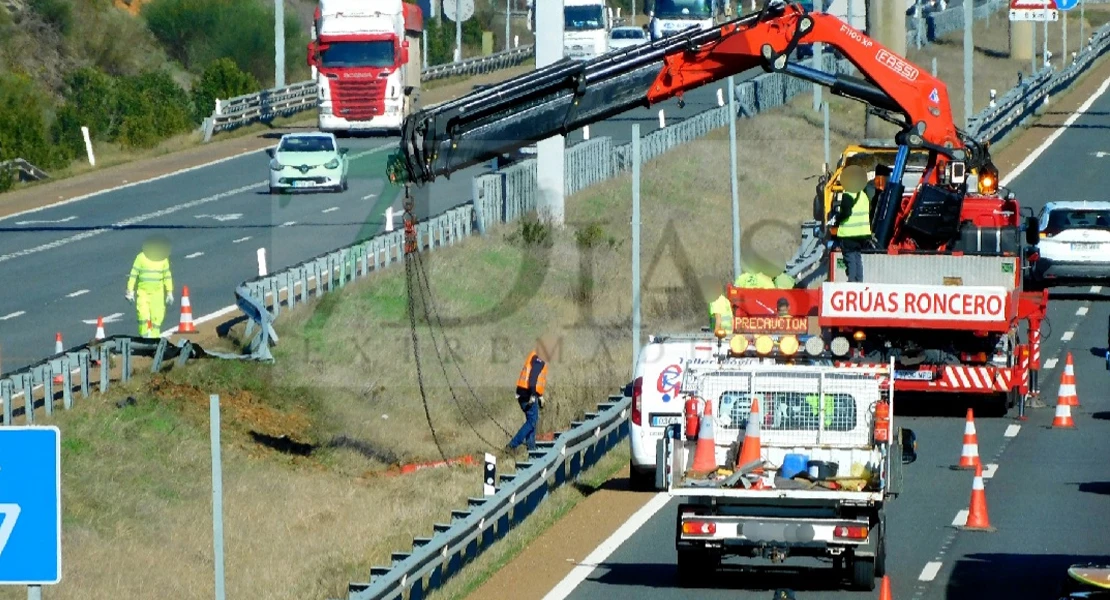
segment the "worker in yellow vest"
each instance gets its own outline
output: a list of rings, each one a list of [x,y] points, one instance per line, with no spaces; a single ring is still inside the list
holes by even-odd
[[[831,428],[833,423],[834,405],[834,398],[830,395],[824,395],[824,429],[827,430]],[[819,404],[819,399],[817,394],[807,394],[804,399],[811,409],[811,414],[815,422],[819,422],[821,408]]]
[[[863,282],[863,272],[861,250],[872,247],[871,208],[871,200],[864,188],[867,184],[866,172],[858,164],[845,167],[841,175],[842,192],[830,211],[829,227],[835,227],[836,244],[841,250],[844,257],[848,280],[852,282]]]
[[[140,337],[160,338],[160,329],[165,313],[165,306],[170,305],[174,302],[172,275],[168,258],[170,251],[170,245],[166,237],[156,236],[145,241],[142,250],[135,258],[128,280],[125,296],[128,301],[135,304]]]
[[[733,332],[733,324],[734,316],[732,306],[726,294],[724,292],[709,304],[710,327],[716,332],[716,322],[719,317],[721,326],[727,336]]]

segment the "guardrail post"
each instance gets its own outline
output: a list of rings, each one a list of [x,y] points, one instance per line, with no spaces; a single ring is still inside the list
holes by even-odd
[[[0,399],[3,403],[3,424],[7,426],[12,426],[12,380],[7,379],[0,381]]]
[[[127,383],[131,378],[132,359],[131,350],[131,339],[127,338],[122,338],[120,341],[120,351],[122,362],[122,366],[121,381]]]
[[[33,386],[34,380],[33,371],[29,371],[22,378],[24,396],[25,414],[25,420],[27,425],[34,424],[34,413]],[[44,389],[50,385],[49,379],[44,381]]]
[[[99,389],[100,393],[107,393],[110,384],[109,377],[109,372],[111,357],[111,347],[107,344],[103,344],[99,347],[100,363],[100,374]]]
[[[63,375],[63,384],[62,388],[63,402],[64,409],[68,410],[72,408],[72,370],[71,357],[68,355],[61,359],[61,363]]]
[[[81,379],[80,389],[83,398],[88,398],[90,391],[91,351],[85,350],[78,355],[79,366]]]
[[[991,89],[989,93],[990,97],[989,107],[994,109],[997,105],[996,101],[997,93],[997,89]]]

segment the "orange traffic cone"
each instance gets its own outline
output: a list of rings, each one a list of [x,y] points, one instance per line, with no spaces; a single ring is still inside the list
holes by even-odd
[[[63,353],[64,351],[62,336],[61,332],[57,332],[56,336],[54,354],[57,355]],[[53,377],[53,382],[56,384],[60,384],[64,382],[63,376],[60,372]]]
[[[97,327],[94,339],[99,340],[105,339],[106,336],[103,321],[103,317],[98,317],[97,323]]]
[[[1065,404],[1069,406],[1079,406],[1079,401],[1077,396],[1075,374],[1072,353],[1068,351],[1065,369],[1061,377],[1061,381],[1058,394],[1058,404]]]
[[[179,325],[177,332],[182,334],[191,333],[196,333],[197,330],[193,322],[191,306],[189,296],[188,287],[184,285],[181,300],[181,315]]]
[[[989,522],[984,483],[982,475],[982,465],[977,465],[975,470],[968,514],[966,524],[960,529],[980,531],[996,531]]]
[[[736,467],[740,467],[749,463],[761,460],[762,458],[761,442],[760,438],[761,430],[762,414],[759,408],[758,400],[753,398],[751,402],[751,406],[750,413],[741,449],[738,455]],[[762,473],[763,469],[761,467],[751,471],[755,473]]]
[[[968,407],[966,415],[966,419],[962,450],[960,460],[958,464],[953,466],[954,469],[972,469],[981,465],[981,462],[978,450],[977,433],[974,422],[973,409]]]
[[[693,464],[691,468],[692,473],[704,475],[716,470],[718,466],[715,453],[715,436],[711,402],[706,401],[704,411],[700,419],[699,430]]]
[[[890,576],[884,575],[881,580],[881,584],[879,600],[893,600],[892,595],[891,585],[889,577]]]
[[[1071,413],[1071,409],[1065,398],[1061,396],[1058,400],[1054,419],[1051,426],[1053,428],[1075,428],[1076,426]]]

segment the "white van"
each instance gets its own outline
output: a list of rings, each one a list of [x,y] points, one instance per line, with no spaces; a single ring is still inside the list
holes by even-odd
[[[630,454],[630,482],[632,488],[642,490],[655,489],[655,471],[657,447],[667,425],[681,423],[684,417],[684,399],[680,398],[680,386],[687,361],[697,358],[704,359],[713,358],[718,348],[718,340],[707,330],[699,333],[659,336],[649,336],[649,342],[641,348],[632,383],[625,388],[625,396],[632,398],[629,428]]]

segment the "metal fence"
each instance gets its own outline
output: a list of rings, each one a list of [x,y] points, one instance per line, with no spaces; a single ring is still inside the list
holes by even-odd
[[[256,122],[267,122],[279,116],[288,116],[298,112],[315,108],[318,104],[318,91],[316,80],[308,80],[280,88],[275,88],[224,100],[216,100],[214,112],[201,124],[205,142],[210,141],[214,133],[229,130]],[[453,63],[431,66],[423,70],[421,77],[424,82],[458,76],[473,76],[520,65],[535,56],[535,45],[526,45],[485,56],[476,57]]]

